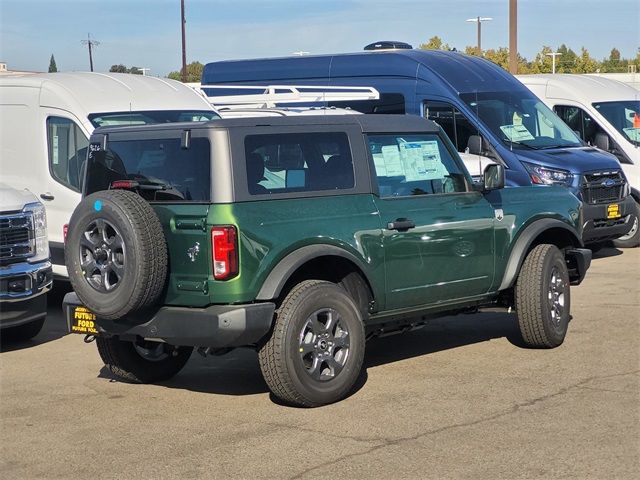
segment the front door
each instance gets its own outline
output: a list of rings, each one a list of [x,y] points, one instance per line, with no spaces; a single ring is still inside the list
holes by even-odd
[[[386,279],[386,310],[424,305],[479,295],[488,291],[494,277],[494,210],[481,193],[472,191],[470,178],[463,168],[460,161],[437,134],[389,134],[385,135],[370,135],[368,139],[375,167],[379,191],[376,201],[382,223]]]

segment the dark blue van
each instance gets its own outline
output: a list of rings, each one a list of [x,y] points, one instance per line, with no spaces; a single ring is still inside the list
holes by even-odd
[[[568,187],[584,204],[584,242],[591,243],[617,238],[627,233],[635,221],[635,206],[626,180],[617,159],[612,155],[583,144],[573,131],[527,88],[502,68],[484,59],[455,52],[399,49],[343,54],[213,62],[205,65],[201,86],[213,85],[260,85],[372,86],[380,92],[380,99],[372,101],[334,102],[329,106],[348,107],[366,113],[390,113],[419,115],[437,122],[442,127],[464,159],[478,158],[479,171],[486,163],[497,162],[506,166],[507,184],[511,186],[560,184]]]

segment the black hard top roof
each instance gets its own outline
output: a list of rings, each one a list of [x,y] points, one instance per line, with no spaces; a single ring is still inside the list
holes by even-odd
[[[161,130],[187,130],[206,128],[243,128],[273,126],[283,127],[288,126],[352,125],[360,127],[363,132],[389,133],[398,132],[437,132],[439,128],[434,122],[414,115],[359,114],[349,114],[341,115],[333,114],[331,115],[316,115],[273,117],[256,117],[217,119],[206,122],[194,122],[159,124],[133,126],[101,127],[95,130],[94,134],[102,134],[122,132]]]

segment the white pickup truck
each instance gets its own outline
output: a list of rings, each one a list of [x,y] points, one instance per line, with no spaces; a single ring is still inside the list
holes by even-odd
[[[25,340],[33,337],[39,333],[44,323],[46,314],[46,295],[52,284],[52,266],[49,260],[46,214],[44,207],[29,190],[16,190],[0,182],[0,329],[2,336],[20,340]]]

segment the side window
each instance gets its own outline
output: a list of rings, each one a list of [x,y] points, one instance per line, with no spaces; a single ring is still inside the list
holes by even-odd
[[[587,112],[578,107],[572,106],[556,105],[554,108],[554,112],[574,131],[578,134],[580,138],[591,145],[595,145],[595,138],[597,133],[604,133],[604,131],[597,122],[590,117]]]
[[[455,146],[461,157],[466,167],[474,178],[479,178],[488,164],[495,163],[491,158],[495,158],[488,149],[489,144],[479,133],[477,128],[457,109],[453,105],[443,102],[427,101],[424,106],[424,113],[425,117],[435,122],[442,127],[445,132]]]
[[[435,134],[394,134],[392,135],[368,135],[368,142],[375,167],[377,180],[381,197],[395,197],[417,195],[463,192],[467,191],[467,185],[464,172],[456,162],[441,139]]]
[[[61,117],[48,117],[46,121],[48,148],[49,166],[51,173],[55,180],[76,191],[80,191],[80,185],[88,144],[88,140],[81,129],[72,120]]]
[[[348,139],[346,133],[293,133],[289,134],[276,134],[250,135],[246,137],[245,142],[247,181],[249,192],[254,195],[278,193],[348,189],[354,187],[354,171]]]

